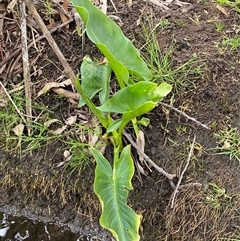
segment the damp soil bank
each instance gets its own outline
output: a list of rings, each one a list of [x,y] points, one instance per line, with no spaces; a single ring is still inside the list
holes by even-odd
[[[158,165],[171,173],[177,174],[177,181],[186,163],[193,137],[196,134],[196,141],[190,163],[183,177],[182,184],[186,185],[177,194],[172,207],[171,206],[173,192],[167,180],[150,167],[145,169],[145,176],[136,171],[133,181],[134,190],[130,192],[129,205],[138,213],[142,215],[141,240],[167,240],[171,241],[240,239],[240,186],[239,161],[226,155],[217,155],[218,138],[214,135],[220,131],[230,128],[240,129],[240,88],[239,47],[233,48],[221,44],[226,37],[231,38],[238,34],[240,22],[238,14],[232,9],[227,17],[217,8],[214,1],[188,1],[191,5],[181,7],[174,5],[169,10],[164,12],[159,8],[145,1],[134,1],[129,9],[124,1],[115,2],[116,12],[110,3],[108,11],[118,16],[122,21],[121,26],[125,34],[140,48],[146,43],[143,37],[143,30],[139,20],[147,24],[151,20],[154,28],[160,21],[167,20],[167,28],[156,28],[157,38],[160,47],[159,58],[174,44],[174,49],[169,58],[174,70],[197,55],[199,61],[195,71],[181,79],[182,71],[175,76],[174,89],[172,98],[174,107],[210,127],[206,129],[171,109],[159,106],[147,116],[151,121],[149,126],[143,129],[146,136],[145,152]],[[1,211],[8,214],[41,216],[45,220],[70,226],[74,232],[90,232],[101,240],[111,240],[110,235],[97,224],[101,211],[97,198],[93,191],[93,182],[95,165],[93,159],[81,174],[77,170],[70,175],[67,167],[58,165],[63,159],[64,144],[58,140],[30,153],[24,154],[6,152],[3,144],[0,153],[0,201]],[[74,31],[75,25],[71,28],[54,34],[54,38],[74,70],[78,71],[81,61],[86,53],[97,59],[101,56],[94,46],[86,39],[83,51],[81,39]],[[41,81],[53,81],[62,75],[61,65],[44,39],[44,51],[42,57],[37,59],[37,65],[45,74]],[[58,98],[54,92],[47,94],[37,100],[54,112],[55,116],[63,119],[78,111],[77,107],[63,99]],[[220,22],[223,27],[222,32],[216,27]],[[147,52],[143,47],[142,52],[147,56]],[[36,78],[37,83],[41,76]],[[133,152],[134,158],[138,156]],[[112,156],[110,151],[107,155]]]

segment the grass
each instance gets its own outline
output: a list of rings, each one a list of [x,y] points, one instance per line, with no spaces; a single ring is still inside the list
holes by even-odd
[[[222,45],[228,47],[230,47],[231,50],[236,50],[240,45],[240,37],[237,35],[232,38],[227,38],[221,42]]]
[[[235,35],[235,36],[231,38],[226,36],[224,36],[224,38],[221,42],[217,42],[215,43],[215,47],[217,48],[219,53],[221,54],[230,53],[228,52],[232,53],[234,51],[238,51],[240,44],[240,37],[237,35]]]
[[[161,31],[167,28],[171,24],[168,22],[160,22],[154,26],[153,20],[151,19],[146,21],[143,25],[143,32],[146,43],[144,47],[146,53],[145,55],[145,59],[149,66],[152,71],[153,77],[153,82],[160,83],[164,81],[172,85],[173,87],[173,92],[176,93],[179,91],[182,91],[195,89],[195,84],[197,80],[201,78],[204,71],[205,71],[205,67],[202,60],[199,60],[198,56],[194,53],[185,63],[176,63],[176,59],[174,59],[174,53],[180,49],[178,48],[188,48],[191,46],[185,40],[183,41],[169,43],[169,46],[165,47],[161,46],[158,41],[159,35]]]
[[[70,170],[68,174],[69,176],[76,172],[79,174],[87,167],[88,167],[91,162],[91,156],[89,151],[88,150],[89,144],[80,142],[78,140],[71,138],[66,142],[66,143],[69,148],[70,157],[68,162],[66,162],[66,166],[69,167]]]
[[[55,110],[59,108],[59,103],[49,109],[38,102],[33,102],[32,107],[34,115],[30,126],[31,130],[31,135],[27,135],[27,130],[25,122],[25,104],[26,102],[23,91],[15,91],[11,96],[13,103],[9,101],[9,103],[4,107],[0,109],[0,118],[2,122],[0,126],[0,148],[10,153],[12,152],[26,155],[31,153],[35,150],[40,150],[43,146],[45,151],[50,150],[55,151],[57,147],[56,144],[62,146],[60,150],[61,154],[57,157],[64,158],[64,149],[69,151],[71,158],[63,161],[64,165],[65,175],[70,175],[75,172],[79,174],[91,163],[92,159],[88,148],[93,144],[97,148],[105,149],[98,137],[101,130],[98,123],[93,117],[88,121],[79,121],[83,124],[78,124],[78,120],[72,125],[62,132],[57,132],[55,131],[65,126],[65,125],[54,112]],[[23,128],[18,134],[14,133],[14,128],[18,127],[22,124]],[[43,161],[48,158],[53,158],[49,156],[46,156]],[[59,170],[60,166],[56,169]],[[59,163],[63,163],[60,160]]]
[[[234,8],[239,15],[240,13],[240,1],[238,0],[216,0],[216,2],[223,6],[230,7],[230,8]]]
[[[38,149],[42,146],[62,136],[50,133],[49,128],[46,123],[53,118],[53,113],[46,108],[36,103],[33,103],[34,112],[39,114],[37,118],[34,118],[31,124],[32,134],[31,136],[28,136],[26,132],[26,126],[22,118],[19,114],[15,107],[9,102],[8,105],[0,109],[0,119],[2,120],[2,124],[0,127],[0,140],[6,151],[10,152],[16,150],[26,153]],[[19,92],[15,92],[12,96],[13,101],[19,110],[22,114],[24,116],[25,99],[21,96],[24,94],[20,90]],[[20,125],[21,123],[24,127],[23,131],[16,134],[13,131],[13,129]]]
[[[64,132],[57,134],[52,132],[66,124],[61,122],[54,112],[42,105],[36,102],[32,103],[34,117],[31,126],[32,134],[27,136],[26,125],[16,109],[10,101],[8,105],[0,109],[0,117],[1,121],[0,130],[0,148],[8,153],[13,153],[15,158],[10,157],[10,161],[6,160],[1,160],[0,164],[0,168],[2,172],[2,177],[0,184],[3,190],[9,190],[13,188],[20,190],[24,193],[26,199],[32,199],[32,195],[39,195],[49,200],[57,199],[60,205],[66,204],[68,197],[68,193],[72,191],[74,194],[75,186],[65,177],[77,172],[78,178],[83,170],[91,163],[92,159],[88,150],[89,142],[97,130],[97,125],[89,122],[80,125],[76,123]],[[11,97],[18,110],[21,112],[24,118],[26,100],[25,100],[23,91],[18,91],[11,94]],[[23,124],[24,128],[23,132],[18,136],[14,134],[13,129],[20,124]],[[71,153],[71,159],[62,161],[65,147]],[[14,154],[19,153],[24,158],[20,159]],[[34,150],[40,151],[37,155]],[[55,109],[56,105],[50,109]],[[28,160],[27,164],[24,160]],[[97,147],[99,142],[97,141]],[[64,165],[59,164],[64,163]]]
[[[92,156],[89,151],[89,147],[93,146],[104,152],[106,145],[104,140],[100,139],[101,133],[101,129],[98,122],[95,117],[91,118],[92,123],[87,123],[87,125],[75,123],[74,127],[69,130],[67,134],[65,143],[70,153],[71,157],[67,163],[66,161],[66,166],[71,169],[68,174],[70,176],[74,172],[78,172],[79,175],[87,167],[92,163]]]
[[[212,208],[217,209],[224,208],[224,206],[230,204],[232,199],[232,197],[227,194],[226,193],[225,189],[220,187],[216,184],[214,183],[209,183],[206,194],[206,203]]]
[[[215,136],[217,139],[217,141],[218,147],[216,148],[219,152],[216,154],[228,155],[230,159],[230,160],[235,159],[240,163],[240,134],[238,129],[236,128],[234,128],[230,127],[232,128],[227,128],[216,133]]]
[[[54,21],[53,16],[54,18],[54,14],[56,14],[56,11],[54,10],[52,2],[47,0],[48,1],[44,1],[44,10],[46,11],[43,11],[45,16],[45,19],[49,21],[49,23],[53,23]]]
[[[215,23],[216,29],[218,32],[222,32],[224,27],[223,28],[223,24],[221,22],[217,22]]]

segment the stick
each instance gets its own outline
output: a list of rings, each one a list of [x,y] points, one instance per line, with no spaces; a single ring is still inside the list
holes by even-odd
[[[2,66],[16,55],[21,52],[21,48],[20,48],[16,50],[9,56],[0,63],[0,67],[2,67]],[[63,23],[60,25],[50,30],[50,33],[54,33],[55,32],[59,29],[65,26],[73,21],[73,19],[68,20],[67,22]],[[45,35],[44,34],[35,39],[35,43],[43,39],[44,37],[45,39]],[[28,49],[32,47],[33,45],[34,47],[34,42],[32,42],[28,45]],[[16,57],[19,58],[21,57]]]
[[[61,13],[62,13],[67,16],[68,19],[72,19],[72,17],[67,10],[68,6],[68,1],[64,0],[63,5],[63,6],[58,3],[58,1],[54,0],[49,0],[54,4],[55,4],[58,9],[61,15]],[[65,8],[66,6],[66,10]]]
[[[23,68],[24,80],[25,90],[26,104],[27,124],[26,122],[29,137],[31,134],[31,127],[30,127],[32,119],[32,107],[31,100],[32,94],[31,89],[32,83],[31,85],[30,69],[28,52],[27,39],[27,31],[26,12],[26,7],[24,2],[21,2],[19,5],[21,16],[21,25],[20,23],[21,30],[21,34],[22,54]]]
[[[180,176],[175,189],[172,196],[171,207],[172,208],[173,208],[175,199],[177,193],[182,180],[183,176],[186,171],[188,166],[189,166],[191,155],[192,157],[195,142],[196,138],[195,134],[191,145],[191,147],[188,155],[187,162]]]
[[[145,160],[146,161],[160,173],[166,177],[170,180],[172,181],[173,179],[176,175],[174,174],[170,174],[163,170],[164,169],[160,167],[155,164],[143,151],[138,148],[137,144],[133,141],[130,135],[125,132],[123,134],[135,149],[142,155]]]
[[[76,77],[68,62],[67,61],[56,43],[51,35],[49,31],[42,20],[33,4],[32,4],[30,0],[24,0],[28,8],[31,12],[35,20],[36,21],[43,32],[50,45],[54,51],[57,56],[63,67],[65,72],[71,80],[73,84],[74,86]]]
[[[201,126],[206,129],[210,130],[212,129],[207,126],[208,125],[203,124],[199,121],[192,117],[191,117],[185,113],[179,110],[171,105],[165,104],[167,103],[160,102],[161,105],[171,109],[182,115],[188,119],[196,123],[196,124]]]
[[[25,120],[24,116],[18,108],[9,94],[3,84],[1,80],[0,83],[0,84],[4,91],[7,96],[13,105],[19,115],[25,124],[26,124],[26,120]]]
[[[115,11],[118,12],[118,11],[113,1],[111,0],[110,1]]]

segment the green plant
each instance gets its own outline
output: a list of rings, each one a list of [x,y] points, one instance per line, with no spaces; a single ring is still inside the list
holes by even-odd
[[[230,160],[235,159],[237,159],[240,163],[240,134],[237,128],[228,128],[230,129],[221,130],[220,132],[215,134],[215,137],[219,140],[217,141],[218,147],[214,149],[216,149],[220,151],[218,154],[228,155],[230,158]]]
[[[44,6],[45,10],[44,13],[47,19],[51,21],[52,18],[55,13],[55,10],[53,9],[53,5],[51,1],[46,0],[45,2],[44,0]]]
[[[233,50],[237,49],[240,45],[240,37],[237,35],[232,38],[227,38],[220,43],[224,46],[230,47],[231,50]]]
[[[164,29],[167,28],[170,24],[170,23],[168,19],[163,19],[165,20],[160,21],[158,25],[159,27]]]
[[[223,24],[221,22],[217,22],[215,23],[216,29],[219,33],[220,32],[223,30]]]
[[[104,63],[100,63],[96,61],[92,61],[89,57],[85,57],[81,66],[81,81],[76,79],[76,87],[82,98],[80,101],[79,106],[86,104],[107,131],[104,137],[110,140],[113,146],[113,161],[112,166],[100,151],[92,147],[90,150],[96,160],[96,164],[94,186],[94,190],[100,201],[102,212],[100,219],[100,224],[109,230],[118,241],[136,241],[140,239],[138,232],[140,224],[141,217],[134,212],[127,204],[127,199],[129,191],[133,189],[131,182],[134,172],[134,165],[131,155],[130,146],[123,147],[122,136],[127,125],[131,124],[137,136],[139,135],[138,125],[147,125],[149,120],[140,117],[154,108],[159,101],[171,91],[171,86],[166,83],[157,84],[150,82],[152,76],[146,64],[139,55],[138,51],[133,45],[131,41],[125,37],[118,25],[117,25],[98,9],[88,0],[83,1],[79,0],[71,0],[82,19],[86,27],[86,32],[89,38],[101,51],[108,60]],[[115,74],[119,89],[110,99],[109,88],[110,74],[112,70]],[[99,98],[100,106],[96,106],[91,99],[99,92]],[[139,81],[134,83],[132,76]]]
[[[66,149],[67,155],[65,158],[65,162],[66,166],[70,169],[68,176],[69,174],[69,176],[76,171],[80,174],[91,162],[91,153],[89,152],[89,148],[94,145],[96,148],[102,151],[105,149],[105,142],[99,138],[101,135],[101,128],[97,129],[98,122],[93,118],[91,118],[91,122],[92,127],[88,125],[86,126],[83,124],[74,123],[75,127],[71,128],[67,135],[65,143],[67,147]]]
[[[217,1],[220,5],[229,7],[233,8],[239,13],[240,13],[240,9],[239,4],[240,3],[239,0],[216,0],[216,3]]]
[[[186,22],[185,24],[184,20],[175,20],[174,23],[178,26],[182,28],[186,26]]]
[[[68,141],[68,145],[71,147],[70,151],[71,155],[72,155],[70,160],[66,164],[70,169],[70,171],[68,175],[71,175],[74,171],[78,171],[78,175],[79,174],[91,163],[91,160],[88,149],[87,148],[88,145],[84,143],[82,143],[76,140],[73,139]]]
[[[212,208],[217,209],[221,208],[224,204],[230,204],[232,197],[227,194],[224,188],[220,188],[217,184],[213,183],[209,183],[206,195],[206,203],[210,205]]]

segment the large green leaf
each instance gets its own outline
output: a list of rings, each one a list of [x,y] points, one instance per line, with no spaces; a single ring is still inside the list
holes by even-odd
[[[156,103],[162,99],[164,97],[170,92],[172,87],[169,84],[165,83],[160,83],[162,84],[158,85],[155,83],[144,81],[142,81],[126,87],[118,91],[112,98],[105,102],[102,106],[98,107],[99,110],[105,112],[124,113],[130,111],[134,111],[142,105],[149,101],[149,102]],[[145,110],[147,111],[145,113],[149,111]]]
[[[97,8],[88,0],[72,0],[73,3],[77,11],[81,17],[86,26],[86,30],[87,34],[90,39],[102,52],[108,60],[119,82],[121,87],[123,82],[128,83],[128,71],[133,74],[137,76],[143,80],[151,80],[152,76],[146,64],[139,55],[138,51],[129,39],[125,37],[120,27]]]
[[[107,64],[100,64],[96,61],[92,61],[88,56],[85,56],[81,65],[81,86],[86,96],[90,99],[96,94],[99,92],[99,98],[101,103],[105,103],[104,102],[109,99],[109,80],[111,72],[111,67]],[[86,103],[82,97],[79,102],[79,107],[83,106]]]
[[[135,213],[127,204],[127,199],[129,191],[133,189],[131,182],[134,172],[134,166],[133,161],[130,154],[130,146],[128,146],[123,149],[119,159],[115,161],[113,169],[105,157],[97,150],[93,148],[90,149],[97,163],[95,173],[94,190],[98,197],[100,201],[102,209],[102,214],[100,218],[100,223],[103,227],[108,229],[113,235],[117,241],[137,241],[141,238],[139,237],[138,232],[140,224],[140,216]]]
[[[149,112],[154,108],[156,104],[155,103],[151,101],[148,101],[134,109],[133,110],[124,112],[121,119],[118,119],[111,124],[107,129],[107,133],[113,132],[119,128],[121,133],[122,131],[125,127],[133,118],[138,117],[144,114]]]

